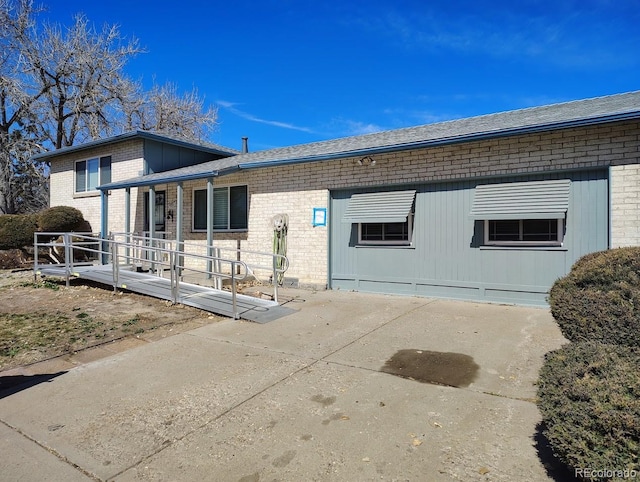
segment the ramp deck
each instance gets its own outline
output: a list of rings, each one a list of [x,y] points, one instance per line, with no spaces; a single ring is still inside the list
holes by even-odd
[[[175,302],[217,314],[234,318],[232,296],[230,292],[196,284],[180,282],[180,290]],[[119,288],[138,293],[166,300],[173,301],[170,280],[153,274],[139,272],[121,267],[119,271]],[[281,305],[276,302],[245,295],[236,294],[236,308],[238,316],[243,319],[260,323],[264,323],[275,320],[296,311]],[[114,286],[113,277],[113,267],[109,264],[95,265],[73,266],[72,276],[77,278],[89,280],[110,286]],[[40,266],[37,272],[42,275],[57,276],[66,276],[65,269],[60,267],[50,267]]]

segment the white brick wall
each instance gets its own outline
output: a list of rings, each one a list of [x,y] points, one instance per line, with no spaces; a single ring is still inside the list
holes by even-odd
[[[88,193],[75,193],[74,162],[107,155],[112,155],[112,181],[118,181],[137,177],[143,168],[143,142],[139,140],[131,140],[110,146],[94,148],[58,157],[52,160],[50,176],[50,206],[56,206],[65,205],[74,207],[82,211],[85,218],[91,225],[93,231],[97,233],[101,227],[101,201],[99,191]],[[122,231],[124,227],[124,210],[125,190],[119,190],[111,193],[108,200],[109,206],[109,231]],[[143,204],[139,204],[140,208],[136,210],[137,189],[133,188],[131,192],[131,202],[132,218],[141,217]]]
[[[612,247],[640,246],[640,165],[634,165],[612,166],[611,171],[612,239]]]

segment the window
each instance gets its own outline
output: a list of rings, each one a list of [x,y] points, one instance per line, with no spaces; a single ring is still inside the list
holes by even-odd
[[[213,217],[212,221],[214,230],[244,230],[248,229],[248,194],[247,185],[241,186],[221,187],[213,189]],[[193,191],[193,231],[205,231],[207,228],[207,189],[199,189]]]
[[[485,220],[485,244],[490,245],[561,245],[563,240],[564,230],[564,219],[520,219],[518,220]]]
[[[362,223],[358,224],[358,244],[385,245],[408,245],[411,243],[412,235],[413,213],[410,213],[405,222],[387,223]]]
[[[105,156],[101,157],[75,162],[75,193],[81,193],[95,191],[98,186],[111,182],[111,156]]]
[[[412,236],[414,202],[416,194],[416,190],[407,190],[405,191],[384,191],[352,194],[348,202],[342,220],[345,223],[357,224],[358,234],[358,245],[411,245]]]
[[[519,182],[478,185],[475,189],[475,194],[470,215],[472,219],[484,221],[484,245],[521,246],[561,246],[563,241],[565,228],[565,221],[569,208],[571,188],[571,181],[567,179]]]

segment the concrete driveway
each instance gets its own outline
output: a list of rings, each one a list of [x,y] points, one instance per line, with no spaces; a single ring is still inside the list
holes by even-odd
[[[239,321],[220,322],[134,348],[74,368],[28,388],[0,396],[1,480],[28,480],[291,481],[439,480],[536,481],[553,480],[535,445],[540,416],[534,402],[536,377],[544,354],[565,342],[547,309],[332,291],[287,291],[295,299],[287,305],[300,311],[265,325]],[[444,383],[460,371],[466,374],[456,387],[424,383],[434,368],[444,373]]]

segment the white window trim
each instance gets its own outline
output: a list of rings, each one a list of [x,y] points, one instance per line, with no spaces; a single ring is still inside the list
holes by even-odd
[[[191,202],[192,206],[191,225],[191,232],[198,233],[206,233],[208,229],[195,229],[195,191],[206,191],[208,187],[204,187],[196,187],[192,188],[192,195]],[[249,206],[249,188],[248,184],[236,183],[237,184],[225,185],[214,185],[214,190],[226,188],[227,190],[227,201],[229,207],[230,205],[230,188],[241,186],[246,187],[246,193],[247,213]],[[226,228],[222,229],[218,228],[214,228],[212,232],[221,233],[248,232],[248,226],[249,220],[247,215],[247,228],[233,228],[235,229]],[[227,226],[230,226],[230,208],[227,211]]]
[[[489,241],[489,222],[492,220],[484,220],[484,245],[489,246],[563,246],[564,236],[564,218],[557,218],[557,230],[558,236],[555,241]],[[520,237],[522,237],[522,223],[520,223]],[[522,218],[517,221],[522,221],[528,218]]]
[[[102,170],[100,167],[100,162],[102,158],[111,157],[111,174],[113,178],[113,153],[106,153],[74,161],[73,176],[73,190],[74,196],[80,197],[87,196],[95,195],[99,193],[99,189],[86,189],[83,191],[76,191],[77,181],[76,177],[77,173],[77,164],[81,162],[87,162],[91,160],[98,159],[98,182],[97,186],[102,185]],[[85,168],[85,174],[87,174],[86,166]],[[88,180],[88,174],[86,178]]]
[[[410,212],[407,219],[408,223],[408,240],[383,240],[379,241],[365,240],[362,239],[362,224],[396,224],[394,223],[378,223],[374,222],[370,223],[358,223],[358,245],[369,246],[411,246],[413,238],[413,222],[414,214]]]

